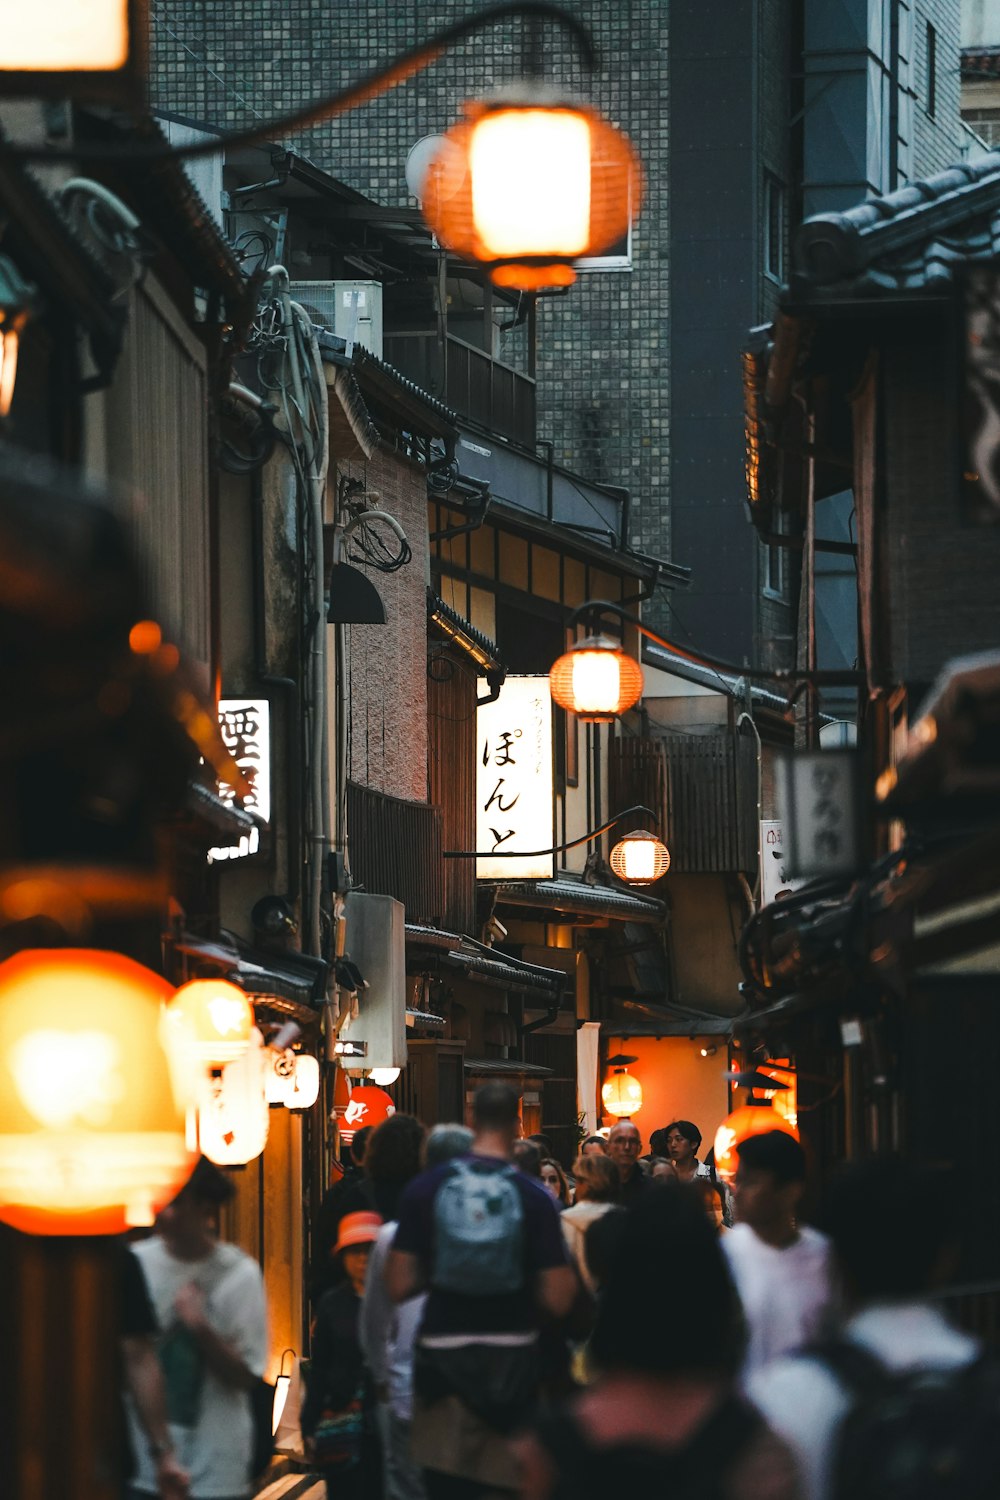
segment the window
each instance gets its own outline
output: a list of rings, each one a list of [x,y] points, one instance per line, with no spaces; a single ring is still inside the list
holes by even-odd
[[[768,277],[780,283],[785,281],[785,185],[777,178],[767,173],[765,177],[764,193],[764,268]]]
[[[764,591],[766,595],[780,599],[784,598],[784,550],[781,546],[770,546],[765,547],[765,566]]]
[[[926,26],[926,113],[931,118],[935,118],[936,106],[936,31],[933,25],[928,22]]]

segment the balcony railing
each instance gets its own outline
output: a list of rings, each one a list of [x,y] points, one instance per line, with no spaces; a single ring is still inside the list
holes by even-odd
[[[442,817],[439,807],[409,802],[348,783],[348,829],[352,879],[368,893],[391,896],[403,903],[408,922],[440,926],[443,912],[442,868]]]
[[[447,336],[447,370],[445,379],[442,367],[440,343],[436,333],[403,332],[384,336],[384,360],[422,388],[442,400],[459,414],[497,434],[532,450],[535,446],[536,418],[535,381],[452,335]]]

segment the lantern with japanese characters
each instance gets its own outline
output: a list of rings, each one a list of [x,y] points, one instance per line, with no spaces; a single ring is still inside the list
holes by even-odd
[[[218,1068],[237,1060],[248,1050],[254,1021],[253,1007],[243,990],[228,981],[217,979],[195,979],[179,987],[167,1008],[167,1021],[176,1036],[176,1044],[187,1052],[192,1060],[209,1069]]]
[[[247,1049],[236,1061],[212,1072],[204,1082],[198,1112],[198,1136],[202,1153],[219,1166],[242,1166],[260,1156],[265,1148],[269,1131],[269,1109],[267,1093],[267,1079],[270,1063],[261,1033],[253,1028]]]
[[[352,1089],[340,1130],[341,1140],[349,1144],[357,1131],[366,1126],[375,1127],[395,1113],[395,1106],[390,1096],[381,1088],[363,1085]]]

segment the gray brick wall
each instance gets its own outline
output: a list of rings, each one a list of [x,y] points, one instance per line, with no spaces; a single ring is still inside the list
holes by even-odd
[[[592,29],[605,65],[595,81],[583,77],[561,38],[552,31],[546,49],[554,79],[588,96],[631,137],[646,166],[647,191],[644,209],[634,234],[632,272],[583,274],[567,297],[544,298],[539,305],[538,433],[554,442],[556,459],[588,477],[631,490],[635,543],[669,557],[667,374],[667,204],[663,166],[667,135],[666,81],[667,5],[664,0],[592,0],[573,8]],[[468,0],[359,0],[351,5],[313,0],[172,0],[166,9],[154,5],[153,84],[155,102],[166,110],[225,126],[240,126],[336,88],[470,11]],[[459,46],[389,95],[305,133],[294,145],[326,170],[384,203],[408,202],[403,166],[415,141],[452,124],[464,99],[516,77],[520,70],[520,28],[514,24],[494,28]]]

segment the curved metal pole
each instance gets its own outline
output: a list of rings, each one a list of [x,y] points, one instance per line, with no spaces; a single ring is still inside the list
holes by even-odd
[[[574,609],[566,621],[567,629],[588,615],[598,616],[609,613],[637,629],[641,635],[675,655],[709,670],[727,673],[735,678],[771,682],[799,681],[830,685],[858,685],[862,680],[862,674],[856,671],[840,671],[784,669],[756,669],[743,666],[702,653],[696,653],[669,640],[643,623],[639,618],[614,601],[600,600],[588,600]]]
[[[343,90],[315,101],[290,114],[257,124],[246,130],[221,133],[207,141],[176,148],[158,141],[145,146],[96,143],[52,150],[42,145],[28,145],[0,142],[0,156],[21,160],[70,161],[124,160],[132,163],[194,159],[263,143],[346,112],[386,92],[429,65],[454,44],[483,29],[507,19],[524,18],[537,24],[547,21],[566,32],[588,72],[598,67],[598,53],[587,28],[567,10],[544,0],[515,0],[486,8],[438,31],[434,36],[405,50],[389,63],[371,71]]]
[[[635,805],[624,810],[600,826],[573,840],[549,848],[527,851],[519,850],[471,851],[443,851],[443,858],[529,858],[564,852],[594,839],[631,815],[641,813],[655,819],[655,814],[648,808],[643,805]]]

